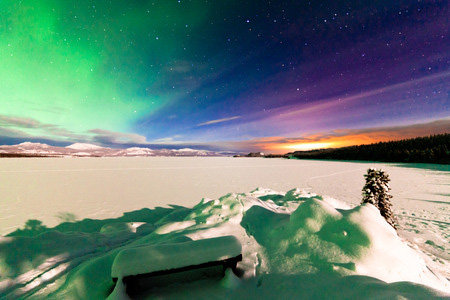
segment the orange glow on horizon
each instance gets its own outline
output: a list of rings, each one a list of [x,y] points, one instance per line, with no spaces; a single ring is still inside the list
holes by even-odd
[[[400,126],[358,129],[341,129],[296,137],[291,137],[275,136],[259,138],[246,143],[246,146],[251,146],[252,151],[276,154],[285,154],[289,152],[300,151],[305,151],[318,149],[337,148],[377,143],[422,137],[438,134],[450,133],[450,119],[443,119],[427,123],[422,123],[405,126]]]
[[[401,137],[396,137],[391,134],[383,132],[378,132],[371,134],[356,134],[337,136],[330,136],[326,137],[316,136],[309,136],[304,139],[295,139],[291,141],[287,140],[286,142],[276,142],[262,141],[259,145],[264,151],[273,153],[282,154],[289,152],[315,150],[321,149],[336,148],[359,145],[376,143],[402,139]]]
[[[295,143],[297,144],[292,144],[284,145],[284,148],[286,148],[290,150],[298,151],[299,150],[313,150],[318,149],[331,148],[333,147],[333,143]]]

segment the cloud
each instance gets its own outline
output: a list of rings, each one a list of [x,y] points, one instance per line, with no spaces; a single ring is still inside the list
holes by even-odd
[[[236,151],[257,151],[275,153],[285,153],[304,149],[309,145],[314,146],[327,145],[325,147],[336,147],[334,148],[356,145],[367,144],[379,142],[405,139],[436,134],[450,133],[450,119],[440,119],[432,122],[399,126],[379,127],[360,129],[341,129],[295,137],[271,137],[257,138],[246,141],[224,142],[216,143],[216,147],[222,145],[224,149],[233,149]],[[319,147],[310,147],[314,149]]]
[[[237,119],[241,118],[241,116],[236,116],[232,117],[226,118],[221,119],[213,120],[198,124],[195,126],[204,126],[219,123],[226,122]]]
[[[64,129],[56,126],[46,129],[46,133],[56,137],[60,137],[65,139],[69,139],[74,141],[85,140],[89,139],[89,136],[82,134],[77,134],[69,130]]]
[[[295,137],[269,136],[271,137],[251,138],[240,141],[217,141],[213,142],[177,141],[172,137],[156,140],[144,145],[154,148],[184,148],[203,149],[215,151],[227,151],[231,153],[244,153],[253,152],[276,153],[285,153],[313,148],[336,147],[341,147],[404,139],[435,134],[450,133],[450,119],[442,119],[426,123],[414,124],[400,126],[380,127],[376,127],[361,129],[341,129],[322,132]],[[295,145],[298,145],[297,150]]]
[[[0,135],[5,136],[21,138],[37,138],[41,137],[47,139],[51,137],[58,139],[66,139],[81,140],[89,138],[84,135],[76,134],[71,131],[61,128],[56,125],[47,123],[43,123],[37,120],[32,118],[18,117],[12,116],[0,115]],[[32,131],[35,134],[31,134]]]
[[[55,125],[44,124],[34,119],[28,118],[18,117],[14,117],[2,115],[0,115],[0,126],[5,127],[27,128],[48,128],[53,126]]]
[[[182,138],[182,135],[173,135],[175,136],[161,138],[159,139],[152,140],[152,143],[157,144],[168,144],[173,143],[171,144],[185,143],[181,141],[178,139]]]
[[[26,138],[31,137],[30,135],[23,131],[18,129],[4,128],[0,127],[0,137],[7,137],[22,138]]]
[[[251,152],[278,153],[285,153],[307,148],[328,147],[340,147],[411,138],[435,134],[450,133],[450,118],[442,119],[424,123],[383,127],[374,127],[359,129],[339,129],[289,137],[277,136],[254,138],[238,141],[218,141],[212,142],[180,141],[181,136],[177,135],[149,142],[146,137],[135,133],[125,133],[93,128],[84,134],[76,134],[52,124],[46,124],[30,118],[22,118],[0,115],[0,141],[14,142],[31,141],[41,141],[52,144],[74,142],[99,143],[104,146],[115,147],[122,147],[141,146],[155,148],[187,148],[246,153]],[[206,122],[205,125],[229,121],[240,117],[240,116]]]
[[[247,114],[240,124],[241,131],[246,130],[253,136],[270,135],[278,135],[283,136],[315,131],[328,130],[338,128],[344,124],[350,124],[354,127],[363,127],[376,126],[388,122],[411,122],[411,120],[429,120],[431,115],[434,119],[447,117],[448,113],[445,105],[446,101],[443,83],[450,78],[450,72],[446,71],[410,80],[401,81],[387,86],[375,87],[365,90],[351,90],[347,93],[339,92],[331,95],[325,94],[323,98],[320,91],[327,91],[326,82],[315,89],[316,93],[303,93],[289,89],[282,91],[273,98],[268,92],[268,98],[272,103],[280,99],[280,105],[266,111],[256,110]],[[420,95],[429,95],[428,101],[424,102]],[[442,93],[436,93],[432,91],[442,91]]]
[[[395,140],[408,138],[412,138],[420,136],[428,136],[434,134],[450,133],[450,118],[432,121],[432,122],[405,125],[382,127],[377,127],[371,128],[346,130],[344,129],[331,131],[329,134],[323,134],[323,138],[344,137],[352,135],[365,136],[372,138],[382,138],[391,140]]]
[[[104,144],[109,144],[107,145],[116,144],[122,145],[125,144],[140,144],[145,145],[149,144],[146,139],[146,137],[138,134],[132,133],[128,133],[116,132],[100,129],[92,129],[87,132],[95,134],[93,138],[94,141]]]
[[[53,124],[44,123],[32,118],[17,117],[13,116],[0,115],[0,141],[7,141],[20,142],[33,140],[34,141],[45,140],[46,142],[50,141],[50,144],[55,144],[79,142],[94,143],[99,143],[105,146],[114,147],[122,147],[130,145],[134,145],[147,146],[151,145],[146,139],[146,137],[135,133],[129,133],[117,132],[101,129],[93,129],[81,134],[77,134]],[[185,142],[175,143],[174,139],[180,136],[175,136],[171,138],[154,141],[152,145],[162,146],[164,144],[170,147],[170,144],[184,146]],[[193,143],[185,143],[191,145]]]
[[[46,124],[31,118],[23,118],[0,115],[0,141],[11,141],[15,142],[32,141],[45,141],[46,143],[55,144],[79,142],[84,142],[91,143],[95,142],[114,147],[130,144],[147,145],[146,137],[133,133],[124,133],[98,129],[89,130],[86,134],[77,134],[73,132],[52,124]]]

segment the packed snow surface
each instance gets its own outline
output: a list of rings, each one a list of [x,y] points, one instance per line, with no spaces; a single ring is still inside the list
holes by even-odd
[[[111,275],[114,278],[122,278],[126,276],[152,273],[158,271],[164,271],[171,270],[193,265],[197,265],[229,259],[237,256],[241,254],[241,246],[239,241],[233,235],[206,239],[201,239],[197,241],[191,241],[134,247],[128,248],[118,253],[112,266]]]
[[[115,293],[112,277],[125,270],[128,258],[132,270],[148,270],[152,261],[162,265],[179,266],[190,260],[196,265],[201,254],[215,258],[219,249],[211,249],[212,253],[189,252],[189,247],[180,246],[178,255],[168,252],[158,258],[155,251],[174,244],[232,235],[237,238],[242,246],[243,261],[238,264],[240,279],[229,273],[220,281],[210,279],[192,283],[175,282],[176,287],[143,287],[139,298],[206,298],[213,293],[216,298],[239,298],[244,299],[304,297],[309,298],[347,298],[355,297],[374,298],[397,296],[418,299],[430,299],[449,296],[449,283],[444,277],[431,271],[417,251],[408,246],[385,221],[375,207],[369,204],[344,209],[345,205],[337,200],[296,189],[284,193],[266,189],[258,189],[247,193],[231,193],[214,200],[205,199],[192,208],[178,207],[167,209],[146,209],[115,219],[94,221],[90,220],[62,224],[55,228],[35,235],[31,230],[22,236],[4,237],[0,246],[2,255],[0,288],[3,295],[11,299],[19,297],[66,299],[97,299],[126,297],[120,282]],[[112,266],[119,253],[125,253],[117,267]],[[231,243],[224,251],[238,252],[235,244]]]
[[[12,226],[5,234],[26,223],[25,228],[0,238],[0,298],[63,299],[113,299],[127,296],[121,282],[115,287],[111,274],[114,261],[120,252],[141,247],[153,247],[232,235],[237,238],[242,246],[243,261],[238,264],[238,277],[229,271],[222,280],[208,279],[187,283],[181,281],[166,287],[143,287],[139,297],[145,299],[161,298],[210,299],[211,295],[220,299],[298,298],[311,299],[392,299],[441,299],[449,296],[448,269],[449,237],[448,170],[407,168],[397,165],[286,160],[206,158],[130,159],[32,159],[0,161],[0,181],[2,192],[0,206],[0,224]],[[391,176],[394,209],[399,219],[399,230],[397,234],[383,219],[376,208],[369,204],[359,205],[366,168],[382,166]],[[170,264],[194,254],[171,257]],[[269,186],[251,191],[247,186],[256,184]],[[56,216],[65,222],[58,225],[49,221]]]

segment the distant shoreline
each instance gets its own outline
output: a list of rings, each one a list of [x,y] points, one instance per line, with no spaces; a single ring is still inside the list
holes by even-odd
[[[397,141],[383,142],[366,145],[353,146],[340,148],[321,149],[305,151],[297,151],[285,154],[271,154],[265,155],[262,153],[250,153],[245,156],[237,156],[240,157],[253,157],[276,158],[299,159],[331,160],[336,161],[373,161],[387,163],[422,163],[441,164],[446,165],[450,164],[450,134],[440,134],[427,137],[422,137]]]
[[[32,154],[26,155],[28,154],[12,153],[0,153],[0,158],[37,158],[35,157],[40,158],[57,157],[62,157],[60,156],[52,156],[40,155]]]

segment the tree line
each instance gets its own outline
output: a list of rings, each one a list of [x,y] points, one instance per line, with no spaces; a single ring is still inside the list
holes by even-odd
[[[34,154],[30,154],[12,153],[0,153],[0,158],[23,158],[42,157],[48,157],[44,155]]]
[[[417,138],[386,142],[381,142],[373,144],[354,146],[332,149],[325,149],[306,151],[298,151],[286,154],[285,157],[289,158],[306,159],[319,159],[342,160],[362,160],[369,161],[392,162],[419,163],[429,163],[450,164],[450,134],[446,133]]]

